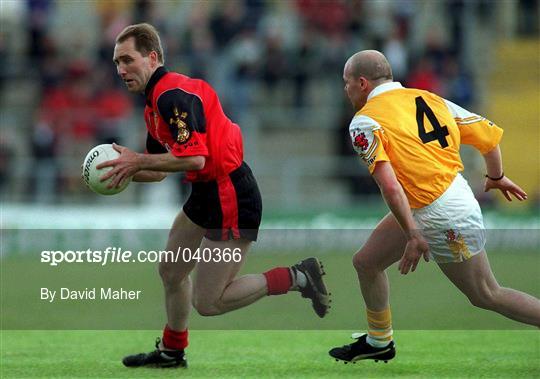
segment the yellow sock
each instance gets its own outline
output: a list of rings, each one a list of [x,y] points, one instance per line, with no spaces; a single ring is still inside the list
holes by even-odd
[[[392,333],[393,335],[390,306],[386,309],[381,311],[373,311],[366,309],[367,313],[368,327],[368,331],[367,342],[371,345],[375,347],[384,347],[388,345],[392,340]]]

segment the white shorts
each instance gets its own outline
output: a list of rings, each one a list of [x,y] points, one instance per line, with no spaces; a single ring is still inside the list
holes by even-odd
[[[458,173],[451,185],[439,198],[429,205],[418,209],[412,209],[413,216],[418,226],[429,245],[432,259],[439,263],[461,262],[468,259],[483,250],[486,242],[485,231],[480,207],[473,193],[466,180]]]

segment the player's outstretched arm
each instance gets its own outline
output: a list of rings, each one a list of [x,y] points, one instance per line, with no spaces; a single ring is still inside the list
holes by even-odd
[[[382,196],[404,232],[406,236],[407,242],[404,252],[399,264],[399,270],[402,274],[406,274],[410,271],[414,272],[421,257],[423,256],[425,261],[429,261],[429,248],[427,243],[417,228],[410,209],[410,206],[401,186],[396,177],[390,162],[383,161],[378,162],[373,173],[373,176],[381,191]]]
[[[486,192],[492,189],[499,189],[508,201],[512,201],[511,194],[520,201],[526,200],[527,196],[526,192],[504,175],[502,164],[502,156],[498,144],[493,150],[483,155],[486,165],[487,174],[486,175],[486,180],[484,186],[484,191]]]

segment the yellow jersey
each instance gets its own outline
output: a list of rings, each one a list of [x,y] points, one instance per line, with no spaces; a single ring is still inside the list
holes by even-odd
[[[404,88],[397,81],[380,85],[371,92],[365,105],[354,117],[349,128],[353,146],[372,174],[377,162],[386,161],[390,162],[407,197],[411,208],[420,208],[430,204],[446,191],[459,171],[464,169],[459,153],[460,143],[472,145],[483,154],[487,153],[497,146],[502,136],[503,130],[481,116],[470,112],[428,91]]]

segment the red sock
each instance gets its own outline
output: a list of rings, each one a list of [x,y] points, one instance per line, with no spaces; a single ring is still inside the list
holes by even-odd
[[[268,291],[268,295],[277,295],[284,294],[288,292],[292,285],[292,279],[290,273],[289,267],[278,267],[263,273],[266,278]]]
[[[163,331],[163,336],[162,341],[164,346],[168,349],[183,350],[188,346],[188,328],[183,331],[177,331],[170,329],[168,325],[166,325]]]

